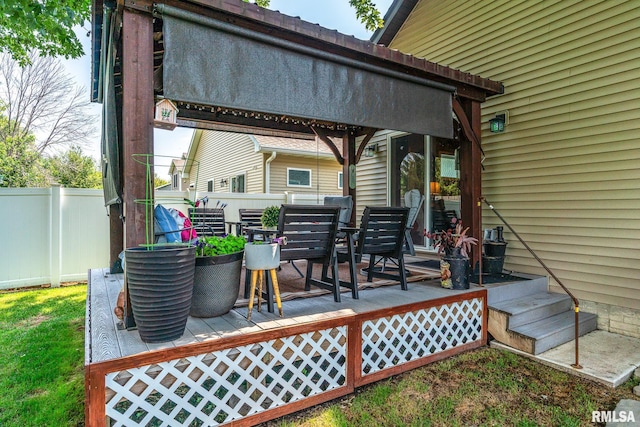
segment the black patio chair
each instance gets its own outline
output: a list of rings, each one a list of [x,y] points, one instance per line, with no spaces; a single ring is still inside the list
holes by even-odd
[[[357,263],[361,262],[363,255],[369,255],[369,266],[365,269],[367,274],[367,281],[371,282],[374,277],[380,277],[399,281],[402,290],[408,290],[407,283],[407,274],[405,267],[403,251],[409,208],[393,207],[366,207],[363,214],[359,232],[356,240],[355,259]],[[337,262],[347,262],[349,258],[347,248],[340,246],[337,250]],[[394,261],[398,266],[397,270],[384,269],[376,266],[380,261],[384,262],[388,259]]]
[[[335,242],[338,226],[340,208],[335,206],[300,205],[286,204],[280,208],[278,231],[278,237],[286,237],[287,243],[281,247],[281,261],[307,260],[307,268],[305,282],[305,290],[309,291],[311,285],[332,291],[336,302],[340,302],[340,285],[338,279],[338,268],[334,258]],[[312,277],[313,267],[315,263],[322,263],[324,272],[331,268],[334,279],[329,279],[323,275],[319,279]]]

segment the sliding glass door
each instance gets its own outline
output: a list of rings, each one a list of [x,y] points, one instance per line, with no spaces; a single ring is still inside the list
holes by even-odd
[[[455,141],[414,134],[407,134],[389,138],[389,197],[391,206],[403,206],[415,204],[416,196],[425,196],[425,201],[420,208],[416,221],[411,226],[411,237],[414,245],[419,249],[432,249],[431,243],[425,236],[425,231],[441,231],[449,228],[452,218],[460,216],[459,166],[457,153],[459,146]]]

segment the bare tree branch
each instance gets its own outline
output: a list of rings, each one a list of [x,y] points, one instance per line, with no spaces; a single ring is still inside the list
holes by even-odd
[[[95,134],[98,117],[89,113],[89,101],[84,88],[78,87],[73,80],[64,70],[60,62],[56,59],[38,56],[36,52],[30,52],[29,57],[31,64],[21,68],[8,54],[0,54],[0,106],[4,107],[10,125],[8,129],[10,136],[23,137],[29,134],[35,134],[37,152],[42,153],[73,145],[85,146]]]

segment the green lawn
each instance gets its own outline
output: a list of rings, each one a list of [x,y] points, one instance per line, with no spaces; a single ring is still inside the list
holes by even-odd
[[[354,394],[266,424],[270,426],[417,426],[591,426],[591,410],[612,410],[621,398],[640,399],[632,394],[632,389],[639,381],[631,380],[616,390],[563,373],[514,354],[486,347],[438,362],[356,390]],[[84,325],[86,285],[79,285],[52,289],[42,289],[19,292],[0,293],[0,426],[84,426],[84,342]]]
[[[621,398],[640,400],[631,390],[639,381],[631,380],[616,389],[611,388],[564,373],[515,354],[490,348],[480,348],[379,382],[357,390],[355,395],[345,397],[297,414],[293,414],[265,424],[267,426],[381,426],[520,426],[593,426],[591,414],[593,410],[613,410]]]
[[[52,289],[42,289],[0,294],[0,426],[8,427],[15,426],[75,426],[84,425],[84,329],[86,286],[79,285]]]

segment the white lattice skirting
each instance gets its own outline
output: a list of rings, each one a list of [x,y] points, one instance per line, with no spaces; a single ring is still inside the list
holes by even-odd
[[[384,310],[317,324],[318,330],[311,330],[315,325],[307,325],[298,330],[290,330],[291,335],[273,339],[273,332],[267,337],[254,336],[258,342],[220,350],[205,345],[202,354],[195,355],[186,348],[174,359],[125,369],[116,367],[117,372],[96,375],[104,379],[104,407],[108,426],[214,426],[241,420],[274,408],[311,398],[317,402],[351,392],[353,388],[427,362],[440,352],[451,354],[481,345],[484,341],[484,300],[486,292],[472,295],[460,296],[460,301],[442,300],[437,306],[413,305],[390,312]],[[403,368],[380,372],[410,362],[416,362]],[[305,405],[298,404],[291,407],[301,408]]]
[[[346,325],[332,328],[184,358],[112,373],[106,376],[106,414],[112,426],[170,426],[174,425],[197,426],[212,426],[232,421],[343,386],[346,380]]]
[[[471,300],[467,300],[367,321],[363,322],[362,329],[362,375],[371,374],[381,370],[447,350],[482,338],[482,325],[483,301],[480,297]]]

